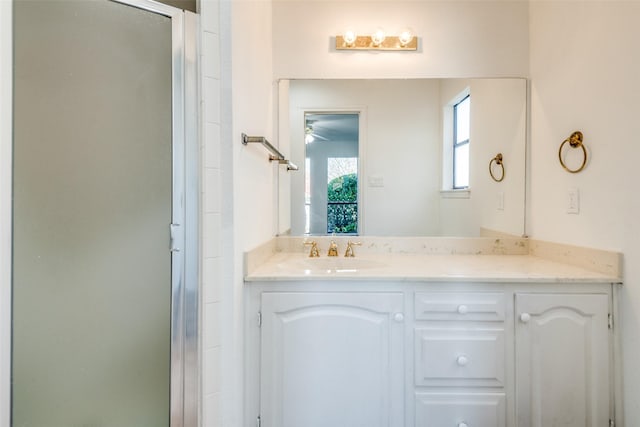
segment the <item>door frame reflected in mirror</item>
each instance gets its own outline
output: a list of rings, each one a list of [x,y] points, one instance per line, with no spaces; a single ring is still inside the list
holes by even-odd
[[[286,223],[285,228],[278,231],[278,235],[305,235],[305,199],[306,147],[304,140],[306,126],[305,119],[305,114],[358,114],[358,194],[357,198],[358,210],[358,235],[362,235],[365,231],[365,221],[366,211],[363,206],[366,191],[366,187],[363,182],[367,167],[365,162],[367,134],[366,124],[367,120],[367,108],[363,106],[318,108],[312,104],[307,106],[300,106],[291,112],[291,117],[289,117],[289,110],[286,111],[286,121],[287,131],[283,133],[289,135],[290,152],[291,158],[297,160],[301,169],[294,174],[290,173],[284,176],[279,172],[278,177],[278,183],[281,202],[279,209],[283,209],[282,199],[289,200],[289,204],[284,204],[289,211],[290,221]],[[282,216],[278,216],[279,227],[283,226]],[[328,235],[325,233],[308,233],[308,235]],[[286,192],[285,196],[281,195],[284,190]]]
[[[360,136],[360,113],[341,111],[304,111],[304,145],[305,151],[304,174],[304,197],[305,223],[303,229],[295,230],[295,234],[316,235],[332,234],[341,235],[356,235],[362,231],[360,222],[362,181],[361,177]],[[355,159],[356,190],[355,200],[349,200],[349,195],[344,193],[339,180],[340,176],[332,176],[330,159],[347,158]],[[349,212],[353,206],[355,204],[355,218]],[[343,218],[342,224],[338,227],[337,218]],[[328,186],[334,181],[334,191]],[[342,200],[330,200],[332,196]],[[292,209],[298,209],[297,205],[292,205]],[[350,222],[346,217],[352,217]],[[295,197],[296,202],[301,201]],[[342,208],[342,213],[338,212]]]

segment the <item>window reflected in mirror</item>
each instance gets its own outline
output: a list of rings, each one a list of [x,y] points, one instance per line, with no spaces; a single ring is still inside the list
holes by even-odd
[[[470,127],[470,109],[471,99],[469,94],[464,99],[454,105],[453,110],[454,128],[453,151],[453,189],[464,189],[469,187],[469,159]]]

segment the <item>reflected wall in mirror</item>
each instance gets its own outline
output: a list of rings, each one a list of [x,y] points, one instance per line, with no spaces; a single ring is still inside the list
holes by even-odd
[[[332,183],[324,162],[315,173],[312,165],[317,147],[335,146],[338,152],[354,152],[340,132],[341,120],[332,120],[350,115],[358,117],[357,142],[357,234],[376,236],[456,236],[471,237],[501,233],[520,236],[524,234],[525,198],[526,110],[526,80],[518,78],[500,79],[485,79],[281,80],[279,90],[279,124],[280,148],[289,152],[293,162],[302,166],[298,173],[279,172],[279,234],[318,235],[342,231],[331,228],[330,188],[345,182],[347,173],[332,177]],[[505,175],[503,182],[494,182],[489,172],[490,162],[498,153],[502,153]],[[468,114],[456,113],[456,107],[461,105],[468,109]],[[354,157],[352,153],[332,156],[336,158]],[[314,199],[318,200],[317,209],[312,210]],[[468,128],[461,121],[467,116]],[[310,188],[317,188],[315,198]],[[456,177],[465,177],[462,183]]]

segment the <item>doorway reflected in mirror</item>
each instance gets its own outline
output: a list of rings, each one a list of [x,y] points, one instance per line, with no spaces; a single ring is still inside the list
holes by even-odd
[[[359,113],[321,113],[305,112],[305,195],[304,200],[305,222],[305,234],[357,234],[359,229],[358,225],[359,181]]]

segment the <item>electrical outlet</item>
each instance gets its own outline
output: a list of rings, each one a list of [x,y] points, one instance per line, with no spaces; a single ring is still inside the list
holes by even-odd
[[[569,188],[567,195],[567,213],[572,214],[579,214],[580,208],[579,192],[578,188]]]
[[[497,210],[503,211],[504,209],[504,192],[498,192],[497,195],[497,201],[496,206]]]

